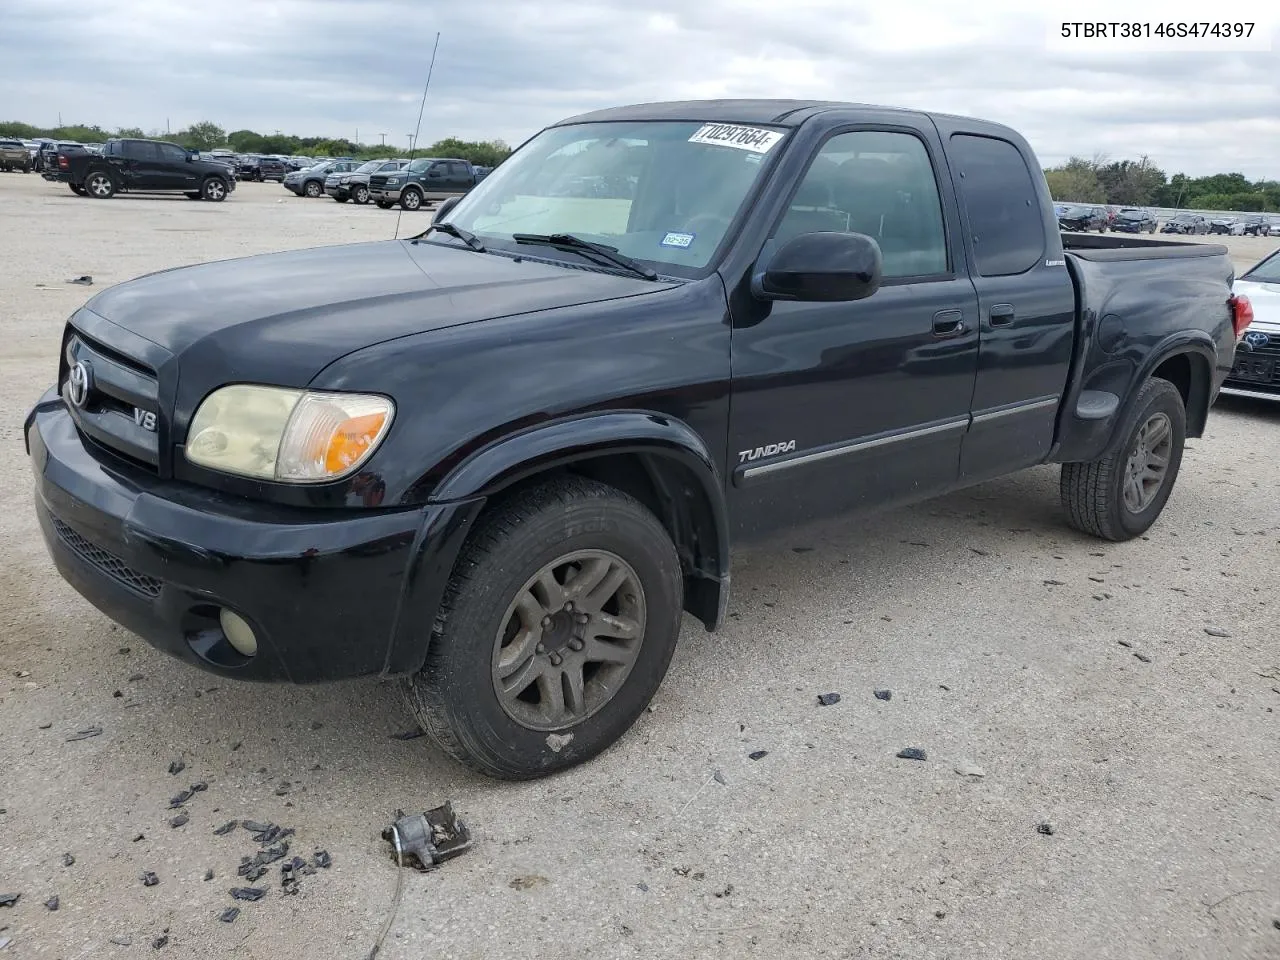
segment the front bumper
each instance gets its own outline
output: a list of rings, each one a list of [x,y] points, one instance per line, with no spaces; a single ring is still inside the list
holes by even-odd
[[[393,203],[398,202],[403,188],[400,186],[390,186],[374,187],[370,186],[370,199],[375,202],[389,202]]]
[[[335,199],[349,199],[351,193],[349,184],[339,184],[333,185],[326,183],[323,191],[329,196]]]
[[[282,185],[287,189],[296,195],[302,195],[302,185],[300,181],[292,181],[285,180]]]
[[[125,465],[101,461],[88,450],[56,390],[49,390],[27,417],[24,431],[36,478],[35,508],[43,537],[60,575],[98,609],[157,648],[205,670],[237,679],[307,683],[378,674],[409,673],[422,667],[434,615],[461,543],[483,501],[472,500],[392,510],[330,512],[279,508],[160,479]],[[250,623],[259,639],[257,655],[247,659],[233,650],[219,626],[218,611],[229,607]]]

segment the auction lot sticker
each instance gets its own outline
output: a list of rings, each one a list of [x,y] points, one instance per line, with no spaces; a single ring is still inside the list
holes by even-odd
[[[768,153],[783,136],[781,132],[761,128],[722,123],[709,123],[700,128],[687,142],[726,146],[762,154]]]

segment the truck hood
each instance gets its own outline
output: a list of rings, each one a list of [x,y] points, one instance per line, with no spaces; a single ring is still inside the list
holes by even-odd
[[[1232,293],[1247,295],[1254,310],[1254,320],[1249,329],[1260,329],[1269,332],[1280,331],[1280,283],[1264,282],[1245,280],[1236,280],[1232,286]]]
[[[303,387],[325,366],[350,352],[399,337],[467,323],[656,292],[672,284],[474,252],[442,244],[401,240],[331,246],[174,268],[117,285],[93,297],[86,306],[91,312],[157,345],[177,359],[186,389],[188,378],[266,382]]]

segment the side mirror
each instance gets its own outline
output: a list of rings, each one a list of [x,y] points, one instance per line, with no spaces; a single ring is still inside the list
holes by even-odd
[[[432,223],[440,221],[442,217],[450,211],[457,205],[461,198],[458,196],[451,196],[446,199],[439,205],[435,211],[432,219]]]
[[[761,259],[765,266],[752,277],[752,292],[761,299],[821,302],[843,302],[864,299],[876,292],[882,280],[882,255],[877,242],[872,237],[855,233],[817,232],[797,235],[787,242],[770,257]]]

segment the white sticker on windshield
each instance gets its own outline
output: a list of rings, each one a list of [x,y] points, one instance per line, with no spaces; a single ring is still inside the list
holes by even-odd
[[[760,128],[721,123],[709,123],[700,128],[687,142],[727,146],[762,154],[768,153],[783,136],[781,132]]]
[[[688,248],[695,239],[695,235],[691,233],[668,232],[659,245],[669,247]]]

